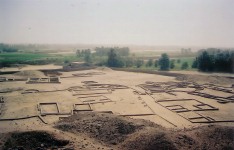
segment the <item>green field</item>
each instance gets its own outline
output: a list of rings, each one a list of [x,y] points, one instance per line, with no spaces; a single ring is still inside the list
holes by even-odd
[[[172,69],[169,70],[176,71],[181,70],[181,66],[184,62],[188,62],[189,67],[185,70],[197,70],[191,67],[195,58],[196,57],[179,57],[177,58],[170,58],[170,62],[171,60],[175,60],[175,67]],[[147,61],[143,62],[145,63],[138,69],[154,70],[160,70],[160,66],[159,65],[156,67],[155,68],[154,63],[151,67],[147,66],[146,65]],[[128,68],[132,69],[130,68],[135,69],[138,67],[134,66],[132,67],[130,67]],[[177,60],[180,59],[180,63],[177,63]]]
[[[54,54],[48,53],[41,53],[31,52],[33,53],[27,52],[18,52],[16,53],[0,53],[0,66],[4,66],[6,67],[10,66],[14,64],[27,64],[34,65],[53,64],[57,64],[62,65],[75,61],[84,61],[82,57],[77,57],[76,54],[68,54],[52,53]],[[158,67],[154,67],[154,63],[152,67],[146,66],[146,62],[150,59],[157,60],[160,58],[161,54],[158,52],[143,52],[141,53],[135,54],[131,53],[129,58],[137,59],[141,59],[145,60],[144,64],[139,68],[144,69],[155,70],[159,70],[159,64]],[[196,57],[189,57],[179,56],[179,55],[178,51],[177,53],[170,53],[169,57],[171,56],[170,60],[175,60],[175,68],[169,70],[181,70],[181,66],[183,62],[188,62],[189,66],[190,67],[186,70],[193,70],[191,66],[195,58]],[[107,60],[107,56],[97,56],[93,55],[92,58],[92,63],[99,65],[105,65]],[[180,63],[177,62],[178,59],[180,59]],[[136,66],[135,66],[131,68],[136,68]]]
[[[65,62],[79,61],[79,57],[78,59],[74,54],[65,55],[59,54],[54,54],[36,53],[1,53],[0,56],[0,62],[2,66],[8,66],[14,64],[24,64],[39,65],[52,63],[55,64],[62,64]]]
[[[176,58],[173,58],[170,60],[174,59],[175,61],[175,68],[171,70],[181,70],[181,66],[184,62],[188,62],[189,66],[189,68],[187,70],[193,69],[191,67],[195,58],[196,57],[180,57]],[[180,63],[177,63],[177,60],[180,59]]]
[[[47,54],[42,54],[26,53],[4,53],[0,54],[0,60],[3,61],[9,61],[13,62],[24,61],[28,61],[32,60],[43,59],[51,57],[52,56],[50,56]]]

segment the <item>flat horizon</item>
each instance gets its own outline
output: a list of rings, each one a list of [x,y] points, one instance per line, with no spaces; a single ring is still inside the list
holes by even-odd
[[[69,0],[65,1],[53,0],[43,0],[45,1],[36,0],[32,1],[28,0],[23,0],[19,1],[15,0],[6,1],[2,0],[0,3],[0,17],[2,21],[0,28],[0,42],[14,44],[12,43],[25,44],[33,43],[44,44],[42,43],[53,44],[57,43],[66,44],[71,44],[82,43],[92,45],[129,45],[152,46],[158,46],[211,47],[234,47],[233,38],[234,40],[234,14],[232,10],[234,6],[234,1],[230,0],[189,0],[170,0],[166,1],[160,0],[150,0],[146,1],[136,0],[121,1],[115,0],[93,0],[83,1]]]

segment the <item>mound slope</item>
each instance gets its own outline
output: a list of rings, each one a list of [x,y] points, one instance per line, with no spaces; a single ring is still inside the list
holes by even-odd
[[[173,150],[182,149],[182,150],[189,149],[210,149],[214,150],[227,149],[234,149],[234,127],[211,126],[207,126],[201,127],[185,130],[176,130],[166,129],[158,125],[148,121],[132,119],[125,117],[116,116],[112,114],[108,114],[89,112],[82,112],[61,120],[56,124],[56,128],[65,131],[71,132],[77,134],[82,133],[86,134],[90,137],[102,143],[109,145],[116,145],[118,149],[135,150],[144,150],[167,149]]]
[[[66,140],[61,140],[56,138],[51,134],[47,132],[43,131],[28,131],[26,132],[19,132],[11,133],[8,138],[4,145],[3,149],[27,149],[45,149],[62,148],[70,143]]]
[[[156,125],[150,122],[144,121],[142,120],[136,121],[134,123],[133,119],[117,116],[116,116],[112,114],[101,113],[87,112],[81,112],[69,117],[62,120],[57,123],[56,128],[60,129],[64,131],[67,131],[79,134],[80,133],[84,133],[88,135],[89,137],[94,138],[101,142],[114,145],[118,144],[124,141],[128,136],[129,135],[140,130],[141,129],[145,126],[155,126],[156,128]]]

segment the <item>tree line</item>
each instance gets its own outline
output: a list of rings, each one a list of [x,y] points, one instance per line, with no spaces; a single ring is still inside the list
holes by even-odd
[[[117,55],[122,56],[128,56],[130,51],[128,47],[121,47],[123,48],[117,47],[112,47],[114,48],[110,47],[97,47],[93,50],[95,51],[95,55],[98,56],[107,56],[109,54],[110,50],[114,49],[117,54]]]
[[[208,72],[226,72],[233,73],[234,71],[234,50],[225,50],[219,49],[212,48],[208,49],[203,49],[198,52],[198,55],[193,63],[192,67],[195,68],[196,68],[201,71]]]
[[[0,43],[0,53],[6,52],[7,53],[18,52],[18,49],[17,48],[11,47],[11,46],[6,44]]]
[[[155,68],[159,67],[160,70],[166,71],[175,68],[175,63],[176,63],[174,59],[170,60],[169,56],[165,53],[161,55],[162,56],[158,59],[150,59],[147,61],[142,60],[144,59],[137,58],[133,55],[134,56],[129,56],[129,48],[125,47],[124,48],[114,47],[113,48],[107,47],[96,47],[92,53],[90,49],[77,50],[76,53],[77,57],[82,57],[85,62],[90,63],[92,62],[96,65],[102,66],[103,65],[111,67],[125,67],[129,68],[134,67],[139,68],[143,66],[148,67]],[[185,62],[181,64],[181,69],[188,69],[189,67],[188,63],[186,62]],[[97,59],[97,57],[105,58],[107,59],[100,61],[102,62],[96,62],[92,60]],[[177,60],[177,63],[180,63],[180,60]]]

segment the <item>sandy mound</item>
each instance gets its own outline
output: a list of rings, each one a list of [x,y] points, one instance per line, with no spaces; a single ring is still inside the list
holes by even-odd
[[[166,133],[166,131],[162,129],[149,128],[145,128],[145,129],[138,132],[136,132],[133,134],[121,144],[122,149],[131,150],[158,150],[156,149],[161,150],[175,150],[177,149],[170,138],[168,133]]]
[[[144,121],[132,122],[130,118],[128,118],[112,115],[114,114],[95,113],[91,112],[87,112],[83,113],[81,112],[79,113],[64,119],[57,124],[56,127],[64,131],[67,131],[79,134],[79,133],[83,133],[87,134],[91,137],[108,144],[112,144],[115,145],[122,142],[126,139],[128,135],[141,129],[143,126],[152,124],[154,123],[147,122],[147,123]]]
[[[234,149],[234,128],[229,127],[213,126],[206,126],[202,127],[185,131],[181,130],[182,131],[176,131],[157,129],[154,128],[144,129],[139,132],[136,132],[133,134],[121,144],[122,149],[131,150],[136,150],[134,149],[143,150],[166,149],[174,150],[178,149],[179,150],[186,150],[190,149],[195,150],[199,149],[214,150],[219,150],[221,149],[230,150]]]
[[[195,75],[181,75],[176,77],[177,80],[182,81],[196,82],[199,83],[210,83],[215,84],[230,85],[234,84],[234,79],[231,79],[226,77],[216,76],[201,75],[197,75],[193,74]]]
[[[21,71],[14,74],[14,75],[23,77],[32,78],[38,78],[45,77],[44,73],[40,71],[35,71],[31,70],[29,71]]]
[[[46,132],[42,131],[30,131],[26,132],[18,132],[10,134],[4,145],[4,148],[2,149],[19,149],[17,150],[24,149],[51,149],[55,148],[56,150],[59,146],[61,148],[69,144],[69,141],[65,140],[61,140],[57,139],[52,135]]]
[[[107,67],[98,67],[96,68],[95,69],[95,70],[104,71],[112,71],[112,69]]]
[[[211,126],[205,126],[203,127],[199,127],[195,129],[184,131],[186,132],[180,132],[180,134],[174,136],[176,137],[174,141],[175,141],[176,146],[180,149],[199,149],[221,150],[233,150],[234,148],[234,127]]]
[[[191,149],[193,150],[198,149],[208,149],[212,150],[227,149],[234,149],[234,127],[208,126],[186,130],[177,130],[177,131],[164,128],[151,122],[136,119],[132,119],[125,117],[116,116],[112,114],[108,114],[89,112],[81,112],[74,115],[59,121],[55,127],[65,131],[74,133],[78,135],[85,134],[94,139],[100,142],[102,142],[108,145],[117,145],[118,149],[129,150],[143,150],[166,149],[175,150],[180,149],[184,150]]]

